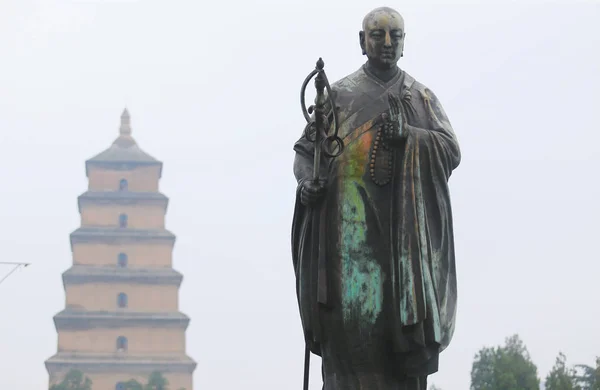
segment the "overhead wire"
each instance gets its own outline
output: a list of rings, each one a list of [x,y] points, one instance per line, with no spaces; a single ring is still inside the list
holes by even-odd
[[[21,267],[25,268],[31,264],[27,263],[7,262],[0,262],[0,265],[13,265],[15,266],[10,272],[0,279],[0,284],[5,281],[8,277]]]

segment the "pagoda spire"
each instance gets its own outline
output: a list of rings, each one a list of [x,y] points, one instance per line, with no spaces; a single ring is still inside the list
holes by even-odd
[[[126,107],[122,112],[121,117],[121,123],[119,131],[120,135],[131,135],[131,120],[129,112]]]
[[[120,147],[127,148],[136,145],[135,141],[131,135],[132,131],[131,124],[131,120],[129,112],[126,107],[121,114],[121,121],[119,131],[119,135],[117,139],[112,144]]]

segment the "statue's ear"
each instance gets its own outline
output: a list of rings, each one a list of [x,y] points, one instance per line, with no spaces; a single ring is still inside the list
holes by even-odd
[[[404,48],[405,42],[406,33],[404,33],[403,36],[400,49],[401,51],[401,57],[403,57]]]
[[[360,31],[359,34],[359,40],[363,55],[366,55],[366,50],[365,37],[365,33],[364,31]]]

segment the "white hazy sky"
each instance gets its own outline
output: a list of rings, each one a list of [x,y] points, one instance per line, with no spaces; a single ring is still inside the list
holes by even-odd
[[[171,199],[166,226],[178,235],[174,267],[186,275],[181,290],[181,310],[193,318],[187,333],[188,352],[197,362],[195,389],[292,389],[302,387],[303,344],[290,255],[290,230],[295,188],[292,146],[304,127],[298,96],[301,83],[320,55],[332,81],[356,70],[364,61],[357,42],[363,16],[374,7],[389,4],[405,16],[408,40],[401,66],[438,95],[461,141],[463,161],[451,180],[458,267],[459,305],[456,333],[450,348],[441,356],[440,371],[429,379],[445,390],[467,390],[472,359],[481,346],[501,344],[506,336],[519,332],[544,377],[561,349],[572,363],[591,363],[600,352],[598,295],[600,195],[599,177],[600,7],[599,1],[467,2],[302,0],[288,1],[64,1],[0,0],[0,181],[3,185],[0,206],[0,260],[32,262],[32,266],[15,273],[0,285],[0,387],[27,390],[48,388],[44,360],[55,353],[57,338],[51,317],[65,306],[61,275],[72,263],[68,234],[80,224],[76,198],[87,187],[83,161],[109,146],[118,133],[119,116],[126,105],[131,113],[134,136],[142,148],[165,163],[161,189]],[[320,388],[319,361],[314,359],[312,389]],[[0,276],[11,270],[0,266]]]

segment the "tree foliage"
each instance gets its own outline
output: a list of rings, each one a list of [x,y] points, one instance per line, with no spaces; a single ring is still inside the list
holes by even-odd
[[[69,371],[60,383],[51,386],[49,390],[92,390],[92,381],[80,371],[74,369]],[[169,390],[169,381],[158,371],[150,374],[147,383],[143,385],[135,379],[130,379],[129,381],[122,383],[123,387],[123,390]],[[177,390],[187,390],[184,388],[180,388]]]
[[[80,371],[75,369],[73,369],[68,372],[60,383],[51,386],[49,390],[92,390],[92,381],[87,377]]]
[[[471,390],[539,390],[540,383],[537,373],[537,368],[530,358],[528,351],[518,335],[513,335],[505,340],[505,345],[492,348],[488,347],[482,348],[475,357],[471,372]]]
[[[600,390],[600,357],[596,357],[595,367],[584,365],[575,365],[575,382],[578,387],[575,389],[588,390]]]
[[[123,384],[123,390],[143,390],[143,385],[139,382],[136,380],[132,379],[124,383]]]
[[[141,383],[134,379],[132,379],[127,382],[123,383],[123,390],[169,390],[169,384],[168,380],[164,377],[162,373],[156,371],[151,373],[146,384],[142,385]],[[184,388],[180,388],[177,390],[187,390]]]
[[[160,372],[156,371],[152,373],[151,373],[149,377],[148,382],[144,388],[144,390],[168,390],[168,381]]]
[[[556,359],[554,366],[546,377],[545,382],[545,390],[583,390],[576,383],[576,370],[572,368],[567,367],[566,360],[566,356],[561,352]]]

